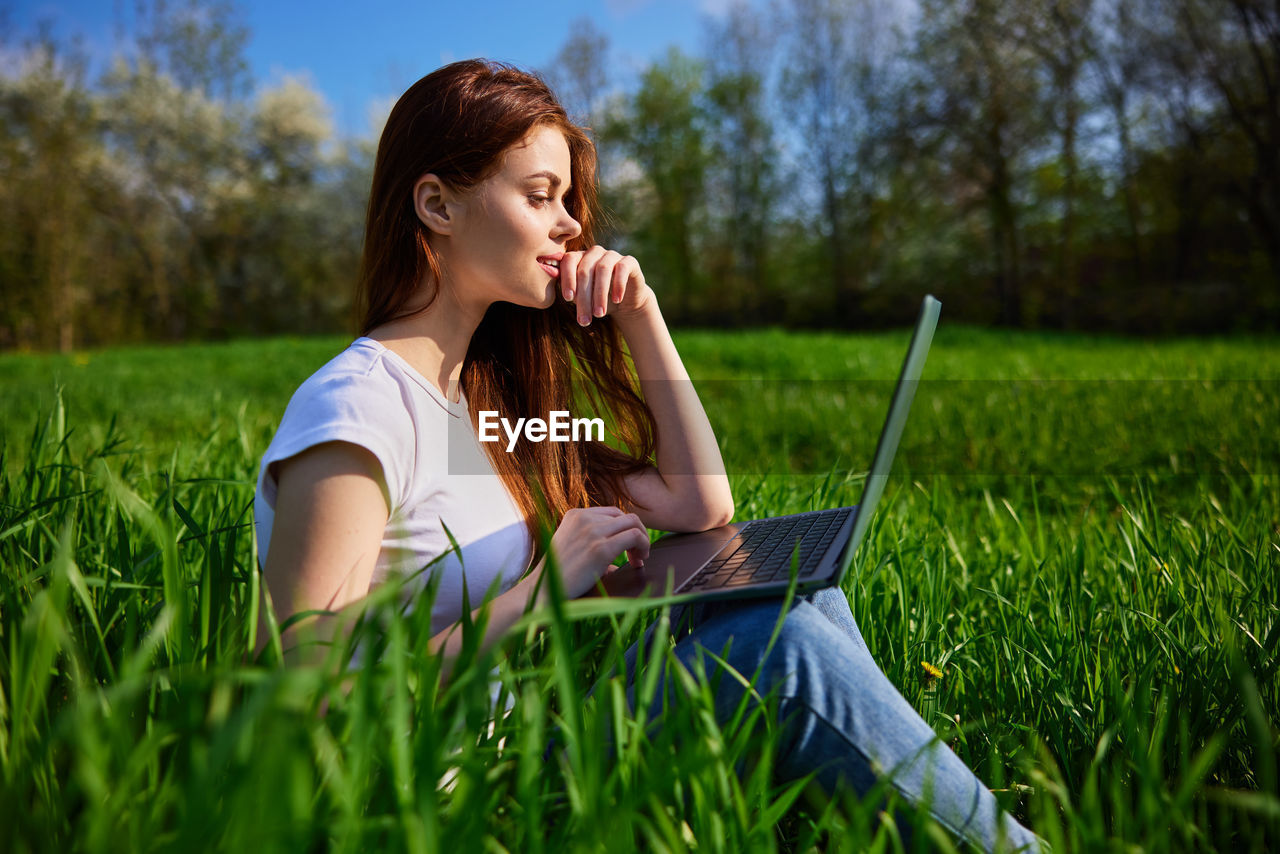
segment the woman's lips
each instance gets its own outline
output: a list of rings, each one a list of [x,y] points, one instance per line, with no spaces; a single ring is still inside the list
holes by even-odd
[[[542,257],[537,259],[539,264],[550,277],[554,278],[558,278],[560,274],[559,259],[555,258]]]

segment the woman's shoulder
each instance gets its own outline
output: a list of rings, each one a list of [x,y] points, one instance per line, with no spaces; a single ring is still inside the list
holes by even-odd
[[[318,398],[340,399],[348,397],[399,401],[404,409],[411,411],[425,404],[448,413],[455,409],[434,386],[399,357],[379,342],[362,336],[354,341],[305,381],[294,394],[294,400]]]
[[[379,343],[371,339],[362,337],[355,340],[307,379],[299,390],[327,384],[334,385],[349,384],[358,387],[376,388],[381,385],[396,384],[394,374],[389,371],[386,356],[389,351]]]
[[[441,419],[431,413],[441,409],[381,343],[360,337],[303,382],[289,400],[279,426],[263,459],[263,468],[325,442],[346,442],[370,451],[378,459],[393,497],[399,497],[411,478],[422,442],[443,429],[433,424]]]
[[[373,443],[396,448],[406,454],[425,441],[444,440],[458,422],[467,421],[465,402],[452,404],[428,381],[379,342],[366,338],[359,338],[312,375],[297,389],[286,407],[279,432],[313,441],[329,437],[360,437],[364,446]]]

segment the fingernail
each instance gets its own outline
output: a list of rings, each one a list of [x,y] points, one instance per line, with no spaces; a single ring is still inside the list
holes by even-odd
[[[575,291],[571,288],[565,289],[565,300],[573,300],[575,295]]]
[[[578,319],[579,325],[585,327],[590,325],[591,318],[587,316],[579,316]]]
[[[593,313],[597,317],[603,317],[606,313],[604,307],[596,306]]]

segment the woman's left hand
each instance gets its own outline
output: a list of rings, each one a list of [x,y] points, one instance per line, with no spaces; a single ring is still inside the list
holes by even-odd
[[[560,262],[560,281],[561,293],[565,300],[576,302],[578,323],[587,327],[593,318],[603,317],[610,313],[619,318],[640,312],[653,301],[654,297],[635,258],[597,245],[585,251],[566,252]]]

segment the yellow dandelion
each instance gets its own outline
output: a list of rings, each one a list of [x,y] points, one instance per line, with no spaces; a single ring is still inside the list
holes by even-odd
[[[943,675],[943,671],[934,665],[926,661],[921,661],[920,663],[922,668],[930,679],[940,679]]]
[[[1181,671],[1176,664],[1173,665],[1173,670],[1175,674],[1176,675],[1180,675]]]

